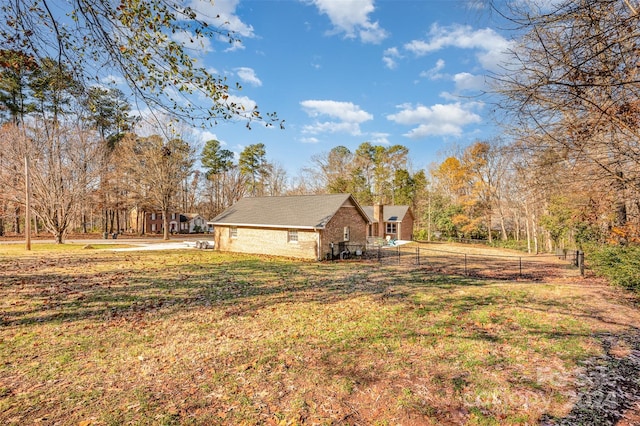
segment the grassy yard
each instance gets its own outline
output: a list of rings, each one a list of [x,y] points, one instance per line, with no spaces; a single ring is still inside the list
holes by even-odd
[[[585,361],[612,354],[622,360],[635,349],[614,336],[626,336],[640,326],[637,298],[590,278],[565,277],[533,282],[479,280],[439,275],[420,269],[363,262],[321,263],[190,250],[154,252],[110,252],[101,246],[85,250],[78,244],[59,248],[36,244],[30,254],[15,246],[0,246],[0,424],[120,425],[125,424],[268,424],[476,425],[538,424],[541,418],[561,418],[571,411],[580,398],[577,379],[585,370]]]

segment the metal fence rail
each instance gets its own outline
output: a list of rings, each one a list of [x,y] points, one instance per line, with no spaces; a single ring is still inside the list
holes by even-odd
[[[562,276],[565,270],[572,265],[578,267],[582,275],[584,275],[584,253],[580,251],[566,252],[555,255],[498,255],[465,253],[439,249],[423,245],[401,245],[370,248],[366,253],[366,257],[387,264],[409,265],[447,274],[484,277],[502,279],[537,279],[543,277]]]

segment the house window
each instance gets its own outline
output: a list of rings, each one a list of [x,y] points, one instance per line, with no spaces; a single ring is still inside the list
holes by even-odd
[[[298,231],[296,230],[288,230],[288,242],[293,243],[297,243],[298,241]]]
[[[172,213],[171,215],[171,219],[174,220],[176,219],[176,213]]]
[[[350,239],[350,228],[349,226],[345,226],[343,230],[343,240],[345,241],[349,241]]]
[[[230,238],[235,239],[238,237],[237,229],[238,228],[234,226],[229,228],[229,234]]]
[[[151,213],[151,220],[156,220],[156,213]]]
[[[152,223],[151,226],[151,230],[152,232],[156,232],[157,230],[157,225],[154,223]]]
[[[386,233],[389,234],[396,234],[397,232],[397,224],[395,223],[386,223]]]

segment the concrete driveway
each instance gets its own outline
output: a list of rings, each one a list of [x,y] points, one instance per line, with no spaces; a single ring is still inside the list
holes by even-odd
[[[108,249],[108,250],[120,252],[125,251],[157,250],[164,250],[187,249],[195,249],[195,242],[186,241],[176,242],[170,242],[162,241],[164,242],[144,243],[137,243],[126,242],[125,244],[131,245],[135,245],[135,247],[119,248]]]
[[[176,239],[167,241],[157,238],[147,238],[95,239],[69,238],[64,242],[69,244],[124,245],[131,247],[117,247],[105,249],[112,251],[136,251],[159,250],[194,249],[197,241],[210,241],[207,235],[192,236],[185,235],[183,238],[175,237]],[[12,241],[1,241],[0,244],[25,244],[24,240],[14,240]],[[32,244],[45,243],[54,243],[54,240],[32,240]]]

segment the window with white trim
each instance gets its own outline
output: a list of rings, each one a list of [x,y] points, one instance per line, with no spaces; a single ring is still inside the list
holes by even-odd
[[[151,213],[151,220],[156,220],[156,213]]]
[[[349,241],[350,239],[350,228],[349,226],[345,226],[343,230],[343,241]]]
[[[297,243],[298,241],[298,230],[294,229],[290,229],[289,231],[288,229],[288,242],[293,243]]]
[[[237,227],[234,226],[229,228],[229,237],[233,239],[234,239],[238,238],[238,234]]]
[[[387,224],[386,222],[386,233],[389,234],[396,234],[397,232],[397,224],[392,222],[388,222]]]

